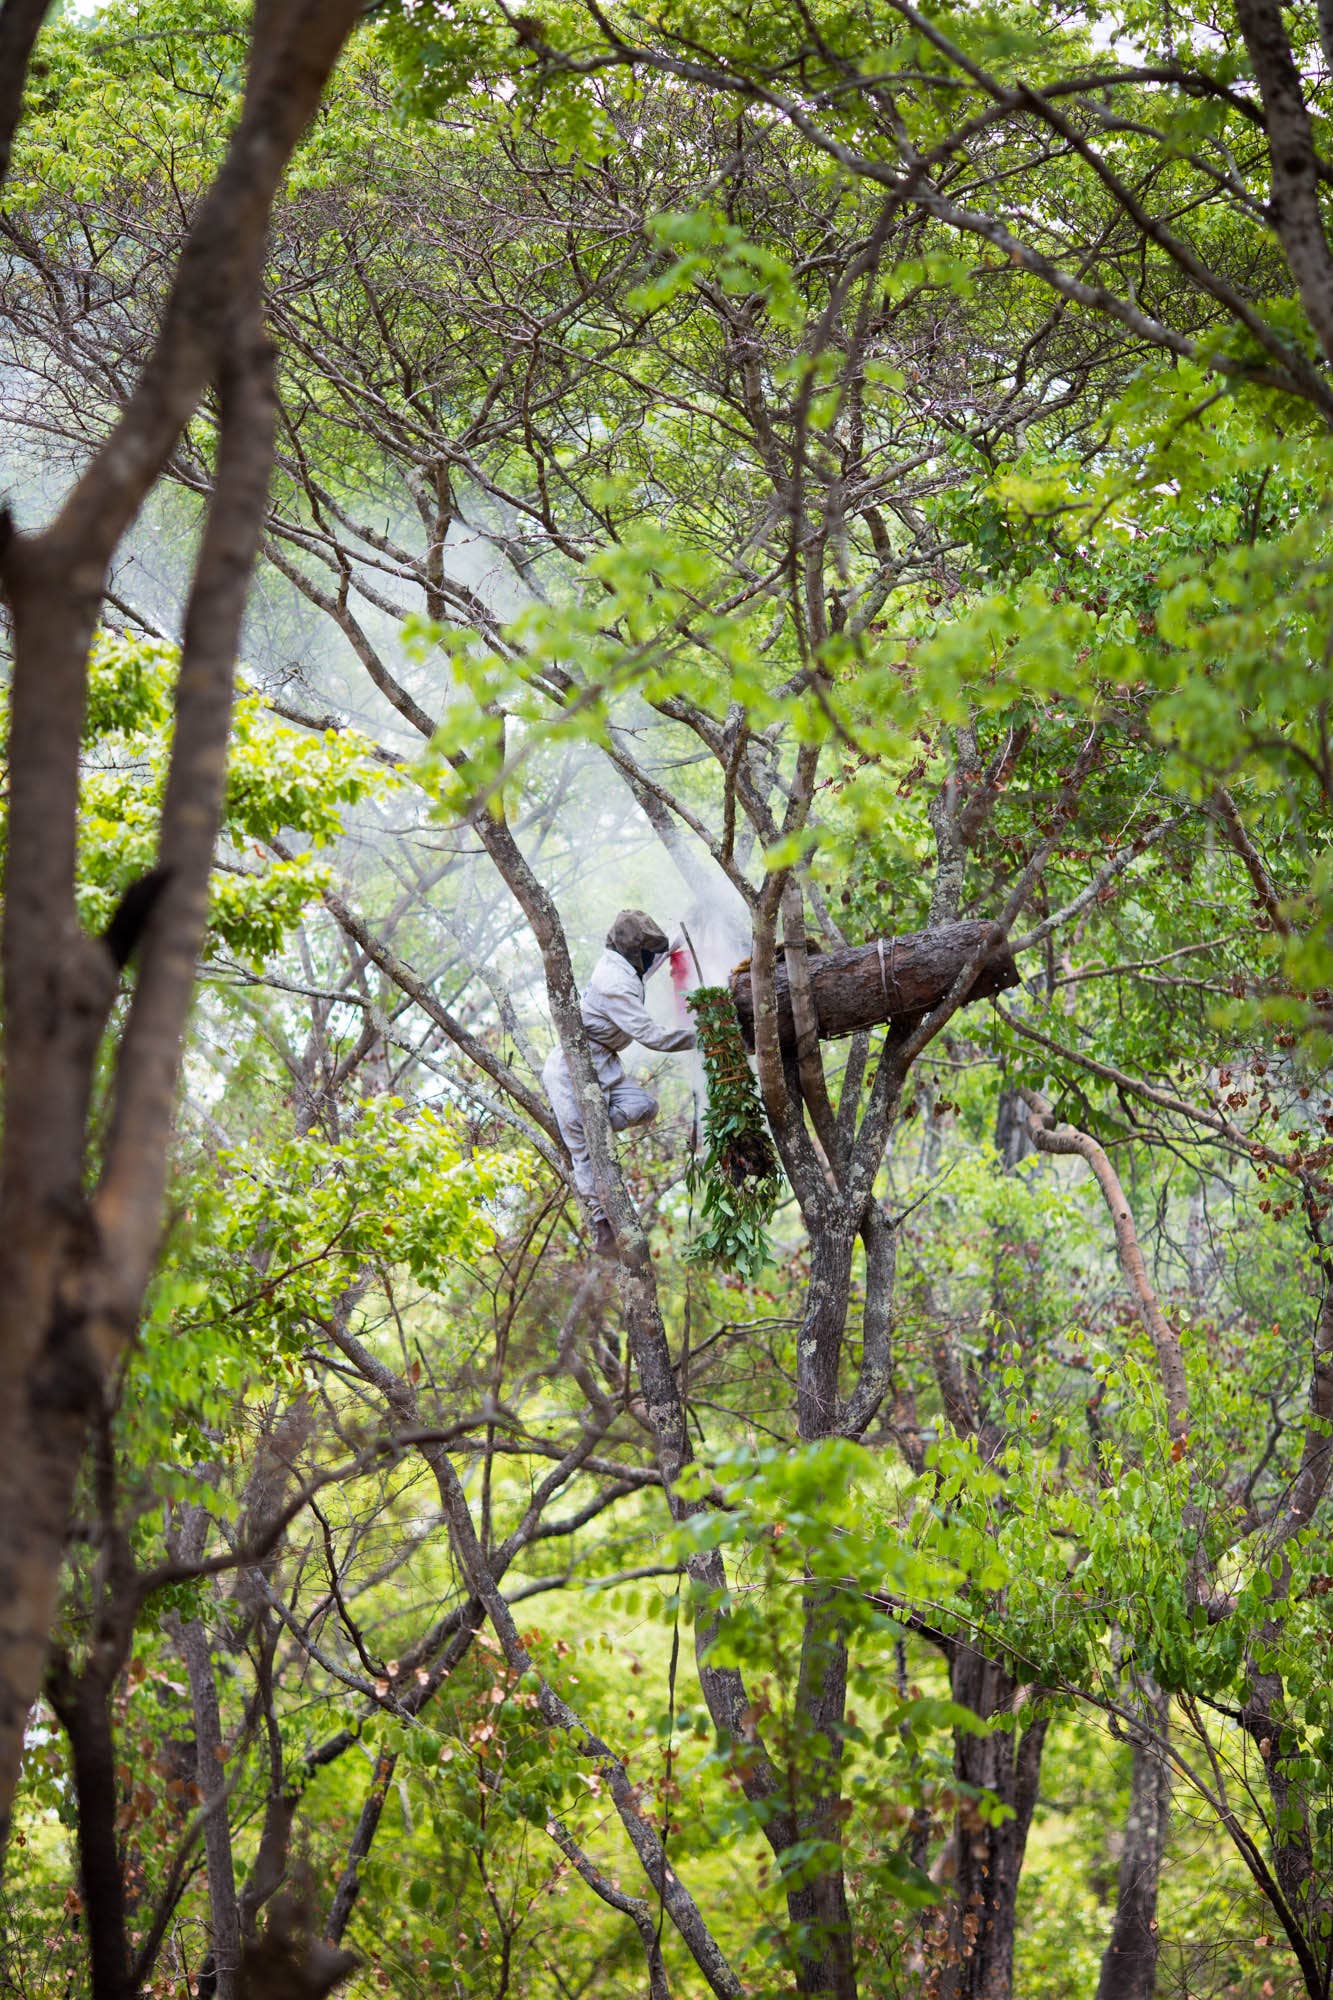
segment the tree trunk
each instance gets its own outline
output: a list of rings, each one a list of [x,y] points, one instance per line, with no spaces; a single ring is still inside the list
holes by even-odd
[[[181,1648],[187,1669],[195,1727],[198,1783],[205,1817],[204,1840],[208,1882],[212,1955],[217,2000],[238,2000],[241,1953],[241,1932],[229,1819],[229,1802],[224,1790],[226,1778],[217,1688],[208,1636],[201,1621],[193,1618],[179,1628]]]
[[[63,1659],[48,1678],[48,1692],[68,1737],[78,1811],[79,1860],[87,1933],[91,2000],[129,2000],[129,1969],[124,1872],[117,1834],[118,1799],[115,1751],[106,1685],[95,1674],[75,1679]]]
[[[1169,1726],[1169,1700],[1150,1680],[1141,1686],[1146,1731],[1132,1731],[1133,1753],[1130,1799],[1119,1869],[1116,1910],[1111,1935],[1103,1957],[1096,2000],[1154,2000],[1158,1946],[1156,1911],[1159,1876],[1168,1831],[1171,1787],[1169,1766],[1161,1744]]]
[[[984,1822],[969,1795],[960,1799],[955,1830],[956,1856],[955,1892],[944,1930],[939,2000],[1012,2000],[1016,1897],[1037,1790],[1047,1720],[1038,1718],[1021,1731],[1018,1724],[985,1736],[961,1731],[956,1738],[955,1773],[968,1790],[983,1789],[1012,1809],[1013,1817],[996,1826]],[[950,1663],[952,1697],[986,1720],[1014,1712],[1019,1705],[1020,1687],[1001,1665],[966,1647],[959,1647]]]
[[[1012,1171],[1034,1148],[1028,1129],[1025,1104],[1019,1092],[1006,1087],[1000,1093],[996,1107],[994,1139],[995,1148],[1005,1171]]]
[[[818,1842],[832,1850],[827,1864],[788,1896],[788,1915],[802,1939],[796,1986],[801,1996],[818,1996],[818,2000],[857,2000],[855,1953],[841,1851],[842,1773],[848,1651],[836,1618],[835,1593],[813,1584],[807,1593],[797,1704],[800,1722],[797,1752],[804,1767],[796,1773],[793,1793],[803,1799],[797,1813],[799,1838]]]
[[[1018,985],[1019,977],[1007,942],[986,950],[996,927],[980,920],[947,925],[935,930],[879,940],[864,946],[813,955],[810,961],[810,982],[821,1040],[836,1039],[886,1022],[904,1023],[917,1019],[942,999],[971,960],[983,960],[966,996],[969,1003]],[[747,1047],[754,1048],[754,1001],[748,960],[731,975],[730,987]],[[783,1049],[796,1049],[796,1035],[786,966],[780,962],[774,975],[780,1039]]]
[[[13,138],[19,119],[28,64],[39,30],[50,7],[50,0],[8,0],[0,9],[0,185],[5,180],[11,159]]]
[[[1257,1667],[1252,1655],[1248,1663],[1246,1700],[1243,1711],[1244,1725],[1261,1761],[1271,1805],[1274,1873],[1278,1889],[1294,1924],[1308,1944],[1320,1938],[1327,1905],[1316,1870],[1310,1825],[1309,1790],[1291,1775],[1291,1762],[1297,1754],[1299,1734],[1288,1726],[1286,1692],[1280,1674]],[[1282,1628],[1277,1620],[1269,1620],[1254,1635],[1253,1647],[1272,1646]],[[1305,1966],[1310,1991],[1317,1989]],[[1311,1964],[1320,1949],[1315,1943]]]
[[[51,1339],[34,1376],[0,1388],[0,1859],[7,1843],[12,1792],[24,1746],[28,1713],[41,1685],[48,1635],[55,1612],[71,1497],[87,1426],[83,1406],[60,1407],[61,1373],[57,1341]]]
[[[0,586],[14,621],[3,935],[5,1050],[0,1210],[0,1847],[6,1834],[29,1708],[40,1688],[68,1509],[87,1426],[133,1332],[158,1245],[180,1051],[205,924],[208,878],[221,814],[236,645],[266,504],[274,419],[273,360],[258,310],[269,210],[284,171],[360,10],[358,0],[269,0],[255,12],[244,108],[214,182],[198,203],[152,348],[111,436],[84,468],[49,527],[26,535],[0,510]],[[159,478],[210,382],[219,390],[217,471],[186,610],[171,756],[160,819],[158,867],[130,892],[101,941],[82,932],[75,894],[79,776],[88,658],[113,552]],[[89,1195],[89,1115],[94,1065],[124,965],[137,946],[139,970],[119,1041],[113,1106],[94,1194]],[[3,7],[0,50],[22,65],[40,16],[27,4]],[[0,152],[16,109],[15,80],[7,73],[0,88]]]

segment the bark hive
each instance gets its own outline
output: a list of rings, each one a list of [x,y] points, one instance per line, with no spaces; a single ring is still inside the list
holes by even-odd
[[[920,1016],[941,1000],[968,963],[985,953],[964,1004],[996,994],[1020,983],[1008,942],[985,948],[995,926],[983,921],[966,921],[831,952],[821,952],[810,960],[810,976],[821,1040],[837,1039],[888,1021],[903,1022]],[[748,960],[731,974],[730,987],[747,1048],[754,1048],[754,1001]],[[782,1046],[795,1049],[795,1030],[785,966],[779,962],[775,983]]]

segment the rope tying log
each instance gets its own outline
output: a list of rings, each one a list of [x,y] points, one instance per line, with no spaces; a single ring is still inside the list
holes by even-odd
[[[886,1019],[904,1011],[897,983],[896,966],[894,962],[898,939],[889,939],[889,967],[886,975],[885,956],[885,940],[881,938],[876,941],[882,991],[887,1011]],[[889,989],[889,975],[893,977],[894,989],[892,996]]]
[[[892,1020],[905,1023],[921,1016],[942,999],[968,964],[980,962],[964,1005],[1017,985],[1020,979],[1007,942],[995,943],[995,925],[978,920],[940,926],[936,930],[877,939],[863,946],[820,952],[809,960],[809,983],[821,1040],[834,1040]],[[747,1048],[754,1049],[754,1002],[749,961],[732,972],[730,986]],[[796,1033],[785,961],[775,968],[775,993],[780,1038],[785,1049],[796,1050]]]

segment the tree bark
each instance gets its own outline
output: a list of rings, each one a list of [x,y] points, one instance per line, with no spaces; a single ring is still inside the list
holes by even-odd
[[[204,1844],[207,1869],[212,1956],[217,2000],[240,2000],[241,1930],[230,1829],[219,1705],[208,1634],[197,1617],[179,1626],[179,1638],[189,1681],[195,1728],[196,1770],[204,1818]]]
[[[985,1789],[1013,1811],[1000,1826],[986,1823],[966,1794],[957,1812],[954,1837],[957,1857],[954,1892],[945,1926],[938,2000],[1012,2000],[1017,1891],[1037,1792],[1047,1721],[1042,1717],[1021,1728],[1018,1721],[984,1736],[962,1730],[956,1735],[955,1772],[968,1793]],[[961,1644],[949,1660],[952,1697],[986,1720],[1021,1710],[1024,1691],[1000,1664]]]
[[[1262,99],[1271,173],[1269,213],[1305,310],[1326,357],[1333,359],[1333,256],[1324,229],[1319,186],[1319,158],[1299,70],[1276,0],[1236,0],[1236,15]]]
[[[809,1765],[799,1771],[793,1793],[803,1798],[797,1836],[838,1849],[837,1858],[788,1896],[789,1917],[803,1939],[797,1978],[798,1993],[841,2000],[857,2000],[856,1958],[841,1855],[841,1789],[848,1661],[846,1642],[836,1617],[835,1593],[814,1584],[807,1590],[796,1706],[800,1721],[797,1752]]]
[[[123,1863],[116,1831],[119,1802],[116,1783],[115,1754],[107,1686],[99,1674],[89,1672],[76,1679],[65,1657],[57,1656],[48,1679],[48,1693],[69,1741],[77,1806],[79,1862],[87,1936],[91,2000],[129,2000],[129,1968],[127,1910]]]
[[[32,50],[43,21],[50,8],[51,0],[3,0],[0,10],[0,188],[6,178],[12,155],[13,138],[19,121],[24,86]]]
[[[1102,1959],[1096,2000],[1154,2000],[1158,1951],[1156,1912],[1159,1879],[1169,1824],[1171,1788],[1170,1768],[1163,1746],[1169,1727],[1169,1700],[1155,1684],[1145,1681],[1140,1688],[1146,1729],[1131,1731],[1133,1750],[1130,1797],[1118,1874],[1117,1900],[1111,1935]]]

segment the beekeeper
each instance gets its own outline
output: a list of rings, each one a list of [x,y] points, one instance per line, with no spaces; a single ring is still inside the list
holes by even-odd
[[[627,1075],[619,1058],[631,1041],[660,1052],[687,1051],[696,1045],[694,1028],[661,1026],[645,1008],[645,983],[667,962],[671,943],[651,917],[641,910],[623,910],[615,919],[580,1005],[594,1070],[607,1104],[610,1126],[615,1132],[651,1123],[658,1109],[656,1098]],[[597,1196],[581,1108],[562,1049],[557,1045],[543,1068],[543,1082],[572,1159],[576,1187],[587,1203],[594,1224],[597,1255],[614,1256],[616,1239]]]

